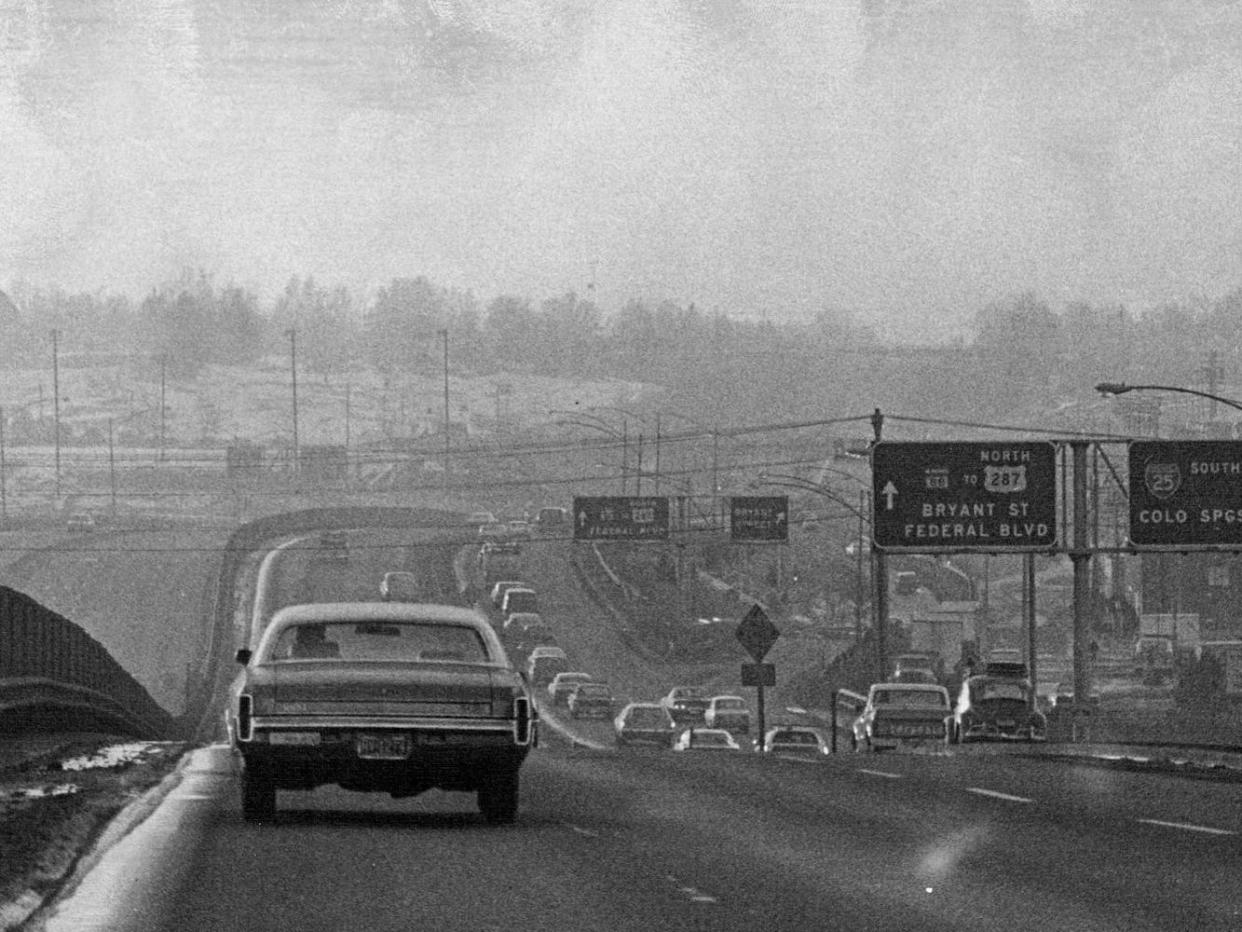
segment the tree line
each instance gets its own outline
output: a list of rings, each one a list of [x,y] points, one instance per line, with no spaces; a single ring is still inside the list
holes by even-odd
[[[393,279],[365,301],[344,288],[295,277],[266,307],[253,292],[232,283],[218,285],[205,273],[188,271],[137,300],[121,295],[79,293],[17,284],[0,296],[0,365],[39,365],[48,356],[50,331],[56,330],[60,352],[146,357],[172,377],[187,380],[209,364],[244,365],[295,351],[300,369],[331,382],[367,366],[387,377],[438,370],[444,333],[450,342],[452,365],[457,371],[527,373],[566,378],[610,378],[657,383],[678,397],[681,405],[722,423],[740,423],[779,411],[791,417],[868,411],[877,406],[906,413],[995,417],[1040,413],[1091,395],[1097,381],[1160,382],[1223,391],[1237,378],[1242,350],[1242,288],[1215,299],[1185,300],[1140,315],[1121,305],[1074,303],[1056,309],[1033,292],[1005,296],[977,310],[969,336],[938,345],[912,346],[885,341],[852,314],[826,310],[810,321],[743,320],[673,302],[632,299],[609,315],[589,298],[570,292],[541,300],[505,294],[483,302],[471,292],[440,286],[424,277]]]

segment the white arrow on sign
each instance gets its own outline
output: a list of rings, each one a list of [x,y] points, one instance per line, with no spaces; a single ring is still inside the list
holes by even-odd
[[[898,490],[890,479],[883,488],[881,492],[885,499],[886,503],[886,510],[892,510],[894,506],[894,499],[898,493]]]
[[[584,510],[578,513],[578,523],[580,527],[584,526],[586,524],[588,517]]]

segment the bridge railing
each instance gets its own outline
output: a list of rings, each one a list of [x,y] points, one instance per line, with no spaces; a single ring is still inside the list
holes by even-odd
[[[17,590],[0,585],[0,732],[24,729],[109,728],[140,737],[165,738],[174,736],[175,721],[125,669],[121,667],[106,649],[79,626]]]

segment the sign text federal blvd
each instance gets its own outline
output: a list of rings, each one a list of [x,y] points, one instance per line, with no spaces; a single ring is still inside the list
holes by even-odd
[[[663,541],[669,538],[669,501],[667,497],[651,496],[604,496],[600,497],[574,497],[573,505],[574,540],[586,540]]]
[[[1139,441],[1135,440],[1129,446],[1130,524],[1131,543],[1137,547],[1165,547],[1242,545],[1242,441]]]
[[[1049,550],[1057,544],[1056,446],[1051,442],[996,442],[944,443],[920,442],[879,442],[872,448],[874,541],[878,548],[897,550]]]

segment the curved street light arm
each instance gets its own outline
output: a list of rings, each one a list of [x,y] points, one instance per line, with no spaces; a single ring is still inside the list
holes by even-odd
[[[1100,382],[1095,387],[1096,391],[1107,396],[1124,394],[1131,391],[1144,390],[1164,391],[1191,395],[1217,402],[1242,412],[1242,402],[1237,401],[1207,392],[1189,388],[1169,385],[1147,384],[1132,385],[1122,382]]]

